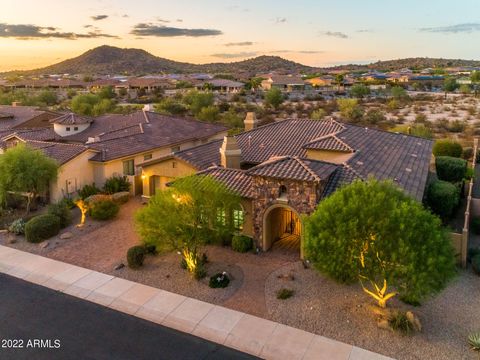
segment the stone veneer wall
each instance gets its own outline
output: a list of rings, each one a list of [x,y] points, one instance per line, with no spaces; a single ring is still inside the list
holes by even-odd
[[[273,205],[278,204],[287,205],[300,214],[310,214],[316,207],[324,188],[324,184],[319,183],[296,181],[255,176],[253,180],[253,187],[254,195],[252,216],[253,220],[254,239],[258,247],[263,248],[263,221],[265,212]],[[280,187],[283,185],[287,188],[287,200],[278,200]]]

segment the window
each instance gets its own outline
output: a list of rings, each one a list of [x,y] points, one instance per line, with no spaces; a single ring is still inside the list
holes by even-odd
[[[74,131],[78,131],[78,127],[74,127]]]
[[[243,230],[244,216],[244,211],[241,209],[234,209],[233,212],[233,217],[234,229],[238,231],[242,231]]]
[[[66,127],[66,131],[68,131],[69,132],[71,128],[70,127]]]
[[[144,161],[152,159],[152,154],[145,154],[144,157]]]
[[[177,168],[177,164],[174,160],[172,163],[172,168]]]
[[[287,196],[287,189],[285,185],[281,185],[279,189],[279,198],[286,198]]]
[[[226,224],[226,214],[225,209],[221,208],[217,209],[217,224],[225,226]]]
[[[180,151],[180,146],[174,146],[176,147],[172,147],[171,150],[172,154],[174,152],[176,152]]]
[[[135,175],[135,171],[134,160],[132,159],[123,162],[123,171],[124,175]]]

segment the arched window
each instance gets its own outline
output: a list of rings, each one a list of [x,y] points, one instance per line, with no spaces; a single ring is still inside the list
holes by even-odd
[[[282,198],[286,198],[287,196],[287,189],[285,185],[281,185],[279,189],[279,196],[277,197]]]
[[[242,207],[238,207],[240,208],[233,209],[233,213],[232,214],[234,229],[237,231],[241,231],[243,230],[244,218],[244,211]]]

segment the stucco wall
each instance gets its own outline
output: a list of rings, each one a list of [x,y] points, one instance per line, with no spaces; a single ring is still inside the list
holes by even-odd
[[[177,160],[173,159],[167,159],[163,161],[143,168],[143,173],[144,177],[143,182],[143,194],[147,196],[153,195],[150,192],[150,177],[157,176],[161,179],[157,183],[156,187],[160,190],[164,189],[166,183],[174,178],[190,175],[195,173],[196,169],[192,166],[182,161]]]
[[[54,124],[54,129],[55,133],[62,137],[73,135],[80,133],[85,130],[91,125],[87,123],[85,124],[72,125]],[[73,129],[78,128],[78,131]],[[71,130],[67,131],[67,129],[68,128]]]
[[[94,172],[93,165],[87,160],[94,155],[91,151],[86,151],[60,167],[57,180],[50,185],[50,202],[56,202],[68,195],[74,196],[77,190],[88,184],[92,184],[94,181]]]
[[[336,151],[329,151],[321,150],[307,149],[307,158],[314,160],[320,160],[333,163],[340,164],[344,163],[352,157],[354,153],[348,153]]]

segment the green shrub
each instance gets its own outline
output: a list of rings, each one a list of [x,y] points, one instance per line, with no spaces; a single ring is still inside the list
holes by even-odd
[[[389,316],[388,321],[388,322],[390,326],[394,331],[398,331],[403,334],[405,335],[409,335],[413,333],[415,329],[414,325],[410,320],[405,312],[401,311],[395,311]]]
[[[62,229],[66,227],[71,223],[72,219],[71,212],[66,203],[65,203],[61,201],[55,204],[50,204],[47,209],[47,213],[58,217],[60,221],[60,225]]]
[[[199,262],[196,267],[193,273],[194,279],[198,280],[202,279],[206,277],[207,273],[205,266],[203,263]]]
[[[473,148],[471,147],[466,147],[465,149],[464,147],[462,154],[462,158],[466,160],[470,160],[473,156]]]
[[[226,272],[222,272],[224,273],[218,273],[210,277],[209,283],[209,287],[214,288],[224,288],[228,286],[230,281],[230,280]]]
[[[480,235],[480,217],[474,217],[471,219],[470,226],[470,227],[474,234]]]
[[[25,222],[22,218],[18,218],[20,219],[17,219],[11,223],[8,229],[8,231],[16,235],[23,235],[25,232]]]
[[[93,195],[100,193],[100,189],[97,188],[94,183],[90,185],[88,184],[82,187],[78,192],[79,197],[84,200],[85,199]]]
[[[104,185],[104,192],[108,194],[112,194],[120,192],[128,192],[130,189],[130,185],[131,185],[126,176],[115,176],[115,175],[107,179]]]
[[[458,182],[463,180],[465,176],[467,168],[467,164],[466,160],[458,158],[447,156],[438,156],[435,160],[436,170],[438,178],[441,180],[452,182]]]
[[[478,255],[473,256],[471,260],[472,265],[472,269],[479,275],[480,275],[480,254],[476,254]]]
[[[239,252],[244,253],[252,249],[253,245],[253,243],[252,238],[242,235],[234,235],[232,239],[232,249],[235,251]]]
[[[119,209],[119,205],[111,200],[104,200],[102,201],[94,202],[90,209],[90,215],[93,219],[98,220],[108,220],[114,218],[118,213]]]
[[[68,209],[72,209],[76,207],[75,203],[73,199],[68,197],[65,197],[59,202],[65,205]]]
[[[60,230],[60,220],[57,216],[50,214],[43,214],[35,217],[28,221],[25,226],[25,234],[26,240],[33,243],[37,243],[50,238],[58,234]]]
[[[434,145],[433,148],[433,154],[436,156],[447,156],[456,157],[458,158],[462,156],[463,150],[461,144],[455,141],[447,139],[442,139],[444,140],[437,140]]]
[[[143,265],[144,260],[145,256],[145,247],[140,245],[136,245],[128,249],[127,254],[127,262],[129,267],[134,269],[139,268]]]
[[[458,188],[454,185],[448,182],[440,180],[437,180],[431,183],[427,191],[427,200],[428,204],[434,213],[438,215],[444,219],[450,218],[459,202],[459,192]]]
[[[479,254],[480,254],[480,247],[475,247],[477,248],[469,248],[467,254],[467,260],[471,262],[473,258],[474,257]]]
[[[281,288],[283,289],[278,290],[276,294],[277,299],[284,300],[289,298],[293,296],[294,292],[294,290],[285,288]]]

